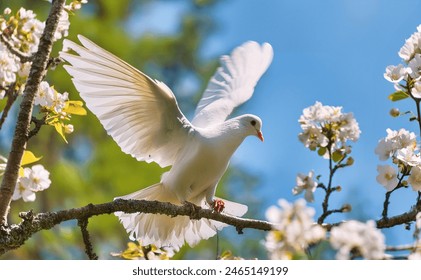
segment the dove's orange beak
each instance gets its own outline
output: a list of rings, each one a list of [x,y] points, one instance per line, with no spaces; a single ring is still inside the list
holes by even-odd
[[[263,142],[264,142],[264,138],[262,133],[259,129],[259,131],[257,131],[257,137]]]

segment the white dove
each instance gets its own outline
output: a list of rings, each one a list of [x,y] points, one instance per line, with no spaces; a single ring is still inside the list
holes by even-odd
[[[247,210],[247,206],[214,197],[217,185],[228,166],[231,156],[247,136],[253,135],[264,141],[261,130],[262,124],[260,117],[248,114],[226,120],[233,109],[248,100],[252,95],[257,82],[272,62],[273,52],[271,45],[267,43],[261,45],[255,42],[247,42],[235,49],[230,56],[221,56],[221,65],[211,79],[199,103],[192,121],[188,120],[180,110],[173,92],[163,83],[151,78],[79,34],[81,46],[69,40],[64,40],[64,49],[72,49],[76,54],[61,51],[60,56],[72,65],[63,66],[73,78],[73,83],[88,107],[98,118],[104,127],[124,152],[131,155],[140,161],[157,162],[161,167],[172,166],[170,170],[163,174],[159,183],[125,196],[119,197],[124,199],[155,200],[181,205],[188,202],[203,207],[241,217]],[[196,245],[200,240],[209,238],[227,224],[206,219],[192,220],[185,216],[170,217],[165,215],[137,213],[130,214],[119,212],[115,213],[133,240],[140,239],[143,245],[153,244],[159,247],[171,246],[176,251],[186,242],[191,246]]]

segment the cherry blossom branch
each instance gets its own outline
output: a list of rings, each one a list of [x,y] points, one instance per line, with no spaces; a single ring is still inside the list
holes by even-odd
[[[34,214],[32,211],[28,212],[20,213],[20,217],[24,220],[21,223],[8,226],[6,225],[0,226],[0,255],[8,251],[19,248],[34,234],[42,230],[47,230],[65,221],[72,220],[86,220],[94,216],[109,214],[119,211],[130,213],[136,213],[138,212],[156,214],[164,214],[172,217],[179,216],[187,216],[193,219],[198,219],[205,218],[210,219],[234,226],[239,234],[243,233],[243,229],[249,228],[268,231],[275,225],[266,221],[241,218],[221,213],[188,204],[180,206],[165,202],[140,200],[129,200],[117,199],[111,202],[100,204],[89,204],[83,207],[59,211]]]
[[[331,140],[329,140],[329,144],[327,145],[327,149],[329,157],[329,179],[327,187],[320,183],[318,187],[322,188],[325,192],[325,196],[324,200],[322,204],[322,208],[323,212],[318,219],[318,224],[323,224],[325,219],[330,215],[334,213],[341,213],[350,210],[348,205],[344,206],[339,209],[329,210],[329,200],[330,196],[333,192],[338,190],[338,187],[332,187],[333,176],[338,169],[346,166],[346,164],[342,164],[346,157],[345,155],[339,160],[337,164],[333,165],[331,146],[332,146]]]
[[[47,19],[45,27],[39,43],[38,50],[32,60],[32,64],[20,107],[20,109],[8,160],[4,174],[2,183],[0,187],[0,224],[6,224],[11,200],[16,184],[18,177],[18,173],[22,156],[27,144],[35,94],[38,90],[40,84],[45,74],[48,61],[52,49],[54,34],[56,31],[65,0],[53,0],[50,13]]]
[[[402,174],[402,175],[399,179],[396,187],[390,191],[386,192],[385,196],[385,200],[383,206],[382,217],[383,219],[387,219],[388,213],[388,207],[390,203],[390,197],[393,192],[403,187],[402,182],[405,176],[409,175],[406,172]]]
[[[34,55],[29,55],[18,50],[14,48],[8,40],[4,37],[3,33],[0,33],[0,41],[6,46],[10,53],[11,53],[19,58],[22,63],[28,62],[33,60]]]

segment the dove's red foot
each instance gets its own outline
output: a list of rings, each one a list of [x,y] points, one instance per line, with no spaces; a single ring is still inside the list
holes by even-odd
[[[220,213],[224,210],[225,206],[225,205],[224,201],[217,199],[213,201],[212,206],[213,210],[219,213]]]

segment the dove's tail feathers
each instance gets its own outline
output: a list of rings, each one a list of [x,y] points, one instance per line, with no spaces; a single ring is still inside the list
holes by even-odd
[[[132,213],[116,212],[115,214],[129,234],[131,240],[139,240],[143,246],[153,244],[159,248],[169,246],[177,250],[186,243],[193,247],[203,239],[208,239],[216,234],[218,230],[228,225],[226,224],[208,219],[192,220],[186,216],[171,217],[166,215],[159,214],[137,213]],[[125,196],[119,197],[123,199],[154,200],[170,202],[176,204],[181,204],[176,202],[174,197],[170,195],[168,191],[164,189],[163,184],[159,183]],[[247,206],[225,200],[225,208],[224,212],[238,216],[243,215],[247,210]],[[202,207],[210,208],[203,203]]]

